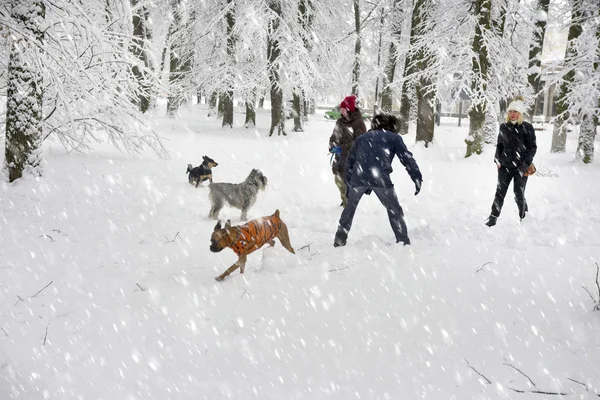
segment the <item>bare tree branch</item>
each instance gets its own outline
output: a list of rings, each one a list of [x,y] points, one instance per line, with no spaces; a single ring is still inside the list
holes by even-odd
[[[509,363],[505,363],[503,364],[511,367],[520,373],[528,379],[529,381],[533,386],[534,387],[536,387],[536,384],[532,381],[530,377],[524,373],[518,368]]]
[[[482,270],[483,270],[483,268],[487,265],[492,264],[492,262],[486,262],[486,263],[479,267],[476,271],[476,273],[477,273]]]
[[[470,364],[466,358],[465,361],[468,364],[466,365],[481,377],[489,384],[493,383],[486,377],[478,371],[473,367]]]
[[[48,287],[54,282],[52,281],[50,281],[46,286],[33,295],[29,297],[35,297]]]

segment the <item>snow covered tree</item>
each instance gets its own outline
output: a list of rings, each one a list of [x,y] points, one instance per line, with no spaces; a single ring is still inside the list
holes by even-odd
[[[167,115],[173,117],[177,112],[186,95],[186,88],[191,87],[191,79],[192,75],[191,71],[194,53],[193,48],[193,41],[189,40],[187,33],[193,28],[195,21],[195,15],[194,11],[189,9],[187,2],[180,0],[171,0],[171,20],[168,37],[169,71],[169,92],[167,106]]]
[[[418,39],[419,32],[420,12],[418,6],[420,0],[415,0],[410,9],[412,17],[411,21],[410,38],[409,50],[404,61],[404,69],[402,89],[400,100],[400,114],[399,119],[400,121],[399,134],[404,135],[408,134],[411,107],[415,98],[415,87],[412,79],[417,71],[417,60],[416,62],[417,53],[415,50],[415,45]]]
[[[588,0],[584,4],[585,10],[583,14],[582,31],[578,41],[578,66],[571,90],[570,111],[580,116],[581,123],[576,154],[576,159],[584,163],[593,163],[597,120],[600,115],[600,17],[600,9],[592,7],[592,2]]]
[[[354,58],[352,73],[352,88],[351,93],[359,97],[359,84],[360,80],[361,60],[361,49],[362,45],[361,30],[361,15],[360,0],[353,0],[354,18],[355,35]]]
[[[151,41],[151,36],[148,10],[146,5],[139,0],[131,0],[131,9],[133,29],[130,47],[132,53],[139,62],[140,65],[134,64],[132,70],[135,78],[138,82],[139,88],[139,94],[134,101],[139,105],[141,113],[145,113],[150,107],[151,101],[151,97],[156,88],[152,84],[152,79],[149,78],[146,71],[152,71],[152,65],[148,48]]]
[[[489,61],[487,44],[485,40],[485,34],[490,31],[491,15],[491,0],[474,0],[474,14],[477,19],[475,30],[475,34],[472,44],[473,59],[472,68],[472,81],[471,85],[472,93],[471,100],[472,104],[469,113],[469,136],[465,141],[467,147],[465,158],[469,157],[473,154],[481,154],[486,133],[486,120],[488,103],[485,94],[487,87]]]
[[[401,38],[403,15],[403,0],[394,0],[390,15],[392,31],[391,30],[388,57],[384,73],[381,97],[381,108],[383,111],[388,113],[392,111],[393,103],[393,87],[395,74],[398,61],[398,48]]]
[[[542,52],[547,23],[549,6],[549,0],[537,0],[536,5],[535,26],[533,32],[533,37],[531,41],[529,53],[528,83],[535,99],[531,104],[528,114],[531,121],[537,107],[539,93],[542,88],[540,83],[541,71],[541,62]]]
[[[553,134],[551,148],[551,152],[556,153],[561,153],[566,151],[566,143],[568,123],[572,121],[572,117],[570,103],[571,86],[574,80],[575,74],[575,68],[578,56],[577,43],[582,31],[581,22],[582,24],[584,9],[583,10],[584,0],[572,0],[571,5],[571,20],[568,35],[568,39],[564,65],[563,74],[556,102],[556,109],[557,115],[554,122]]]
[[[13,0],[11,4],[10,47],[8,70],[8,76],[6,120],[5,165],[8,170],[9,181],[12,182],[22,177],[24,171],[40,176],[42,172],[41,159],[43,104],[42,70],[43,66],[39,55],[44,46],[45,16],[45,6],[43,1],[35,0]]]
[[[269,15],[268,20],[267,60],[267,64],[270,87],[271,111],[271,125],[268,136],[272,136],[277,128],[278,135],[286,135],[284,124],[285,120],[283,114],[283,94],[281,86],[280,72],[281,64],[281,52],[280,43],[282,39],[280,29],[281,21],[283,14],[281,0],[267,0],[267,6]]]
[[[236,35],[234,30],[235,28],[235,2],[232,0],[227,0],[226,5],[225,17],[226,23],[226,57],[228,69],[231,68],[233,69],[235,64],[235,55]],[[229,83],[228,87],[222,92],[223,114],[222,126],[227,127],[233,128],[234,101],[233,78],[233,74],[229,73],[227,79]]]

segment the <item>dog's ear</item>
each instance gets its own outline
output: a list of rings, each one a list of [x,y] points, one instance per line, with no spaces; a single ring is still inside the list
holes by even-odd
[[[220,219],[214,228],[214,231],[221,230],[222,228],[221,222]]]
[[[224,228],[227,229],[231,227],[231,225],[230,220],[227,220]]]

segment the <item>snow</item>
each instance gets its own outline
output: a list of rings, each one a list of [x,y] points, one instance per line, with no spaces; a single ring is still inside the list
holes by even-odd
[[[583,286],[598,300],[595,276],[600,257],[600,166],[572,163],[578,139],[570,133],[566,154],[550,154],[551,126],[538,133],[537,175],[529,179],[526,195],[531,212],[521,224],[510,192],[496,227],[485,227],[496,185],[492,147],[486,147],[484,155],[463,159],[468,126],[457,127],[457,119],[443,118],[433,147],[414,146],[414,130],[404,139],[423,172],[423,190],[414,197],[414,185],[397,159],[392,177],[407,219],[412,246],[397,246],[385,211],[374,196],[362,197],[346,247],[333,248],[333,238],[341,211],[339,195],[329,168],[328,139],[335,123],[315,114],[303,134],[288,131],[289,136],[268,137],[268,112],[257,116],[257,129],[243,129],[243,114],[236,114],[236,129],[220,129],[220,121],[206,118],[206,110],[194,105],[182,109],[180,118],[149,117],[148,123],[156,125],[172,158],[165,160],[148,153],[133,157],[100,143],[91,154],[66,153],[57,143],[46,143],[44,177],[0,182],[0,399],[545,399],[534,391],[566,393],[577,399],[597,398],[600,388],[600,314]],[[290,254],[278,243],[249,255],[244,276],[237,271],[221,283],[213,279],[237,259],[232,251],[209,252],[209,237],[217,221],[210,220],[207,182],[196,189],[187,183],[186,164],[198,165],[205,154],[220,164],[213,171],[214,181],[241,182],[253,167],[263,171],[270,183],[249,213],[250,219],[280,211],[297,254]],[[225,207],[219,216],[239,225],[240,210]]]

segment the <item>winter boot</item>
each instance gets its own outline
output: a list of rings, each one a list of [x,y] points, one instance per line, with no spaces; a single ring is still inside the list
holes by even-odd
[[[493,216],[490,216],[485,224],[486,226],[491,227],[495,226],[497,221],[497,217]]]

